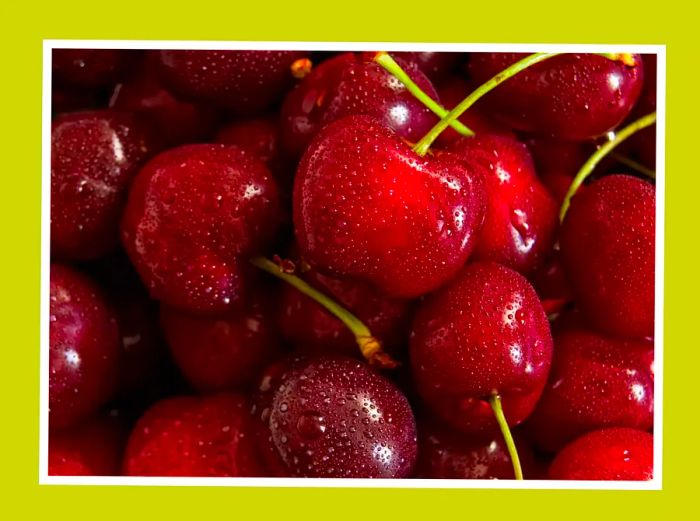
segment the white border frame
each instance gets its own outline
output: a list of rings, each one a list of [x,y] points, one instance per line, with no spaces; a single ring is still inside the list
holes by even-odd
[[[270,487],[387,488],[466,489],[551,489],[600,490],[662,490],[663,404],[663,360],[664,262],[666,76],[666,45],[548,44],[457,44],[435,43],[345,42],[202,41],[114,40],[44,40],[43,45],[41,252],[40,313],[40,387],[39,484],[58,485],[205,486]],[[52,79],[51,50],[60,48],[177,49],[355,51],[375,51],[379,49],[389,51],[518,52],[623,52],[657,54],[656,191],[655,314],[654,451],[654,478],[646,482],[524,480],[386,479],[258,478],[184,478],[48,476],[48,388],[50,260],[50,186],[51,92]]]

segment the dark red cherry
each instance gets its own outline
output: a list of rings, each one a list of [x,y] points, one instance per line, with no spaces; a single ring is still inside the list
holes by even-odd
[[[615,480],[644,481],[653,479],[653,435],[644,431],[628,428],[608,428],[589,433],[568,444],[554,459],[549,470],[549,478],[559,480]]]
[[[271,467],[280,475],[303,477],[348,478],[405,478],[411,474],[416,459],[417,445],[415,421],[409,403],[401,392],[388,380],[360,361],[340,356],[297,357],[278,364],[267,372],[260,385],[260,393],[254,411],[261,425],[261,433],[257,438],[268,458],[275,462]]]
[[[270,242],[280,220],[277,188],[268,170],[260,160],[233,145],[183,145],[162,153],[148,162],[138,174],[130,193],[122,224],[122,239],[129,256],[153,297],[168,305],[196,312],[215,312],[228,310],[240,301],[245,291],[247,258]]]
[[[515,478],[511,459],[502,436],[499,432],[490,436],[468,436],[461,432],[449,428],[434,420],[425,418],[418,422],[419,442],[419,454],[415,477],[420,478],[447,479],[511,479]],[[515,441],[525,478],[531,478],[531,470],[534,465],[534,453],[525,438],[517,437]]]
[[[121,461],[127,435],[124,420],[120,417],[109,414],[103,414],[71,428],[58,431],[49,431],[48,474],[52,476],[117,476],[121,474]]]
[[[101,94],[90,90],[77,89],[69,86],[63,86],[53,83],[51,93],[51,111],[53,116],[67,112],[85,111],[97,109],[103,102]]]
[[[655,189],[650,183],[631,176],[611,175],[591,183],[573,197],[562,227],[560,240],[562,259],[577,302],[595,329],[611,335],[635,338],[651,337],[654,333],[655,213]]]
[[[281,128],[283,145],[291,156],[300,157],[313,137],[325,126],[332,122],[349,115],[369,115],[396,131],[399,136],[416,143],[439,119],[421,103],[393,76],[366,56],[350,53],[344,53],[321,63],[287,96],[281,110]],[[423,75],[415,64],[402,62],[399,58],[400,64],[421,89],[435,100],[437,95],[429,80]]]
[[[391,297],[414,297],[435,289],[455,275],[466,261],[474,247],[476,234],[483,220],[483,197],[481,180],[455,157],[449,154],[420,157],[396,134],[374,119],[364,116],[352,116],[335,122],[322,130],[304,155],[297,171],[294,193],[294,221],[297,240],[303,258],[320,271],[336,276],[354,278],[370,283]]]
[[[509,425],[514,426],[520,423],[531,413],[545,386],[552,355],[552,341],[548,322],[536,293],[524,277],[512,270],[497,264],[476,262],[468,264],[455,279],[427,298],[419,305],[411,331],[410,346],[411,365],[417,390],[431,412],[449,425],[468,433],[497,432],[498,428],[489,400],[494,390],[501,395],[504,413]]]
[[[172,50],[161,50],[160,55],[160,69],[164,83],[175,94],[186,100],[211,103],[239,114],[253,114],[263,111],[281,99],[286,89],[292,86],[293,79],[291,66],[295,60],[305,57],[308,53],[301,51]]]
[[[107,111],[95,111],[80,113],[66,114],[55,119],[52,126],[51,161],[51,240],[52,254],[59,258],[84,260],[95,258],[110,252],[118,245],[119,220],[125,204],[129,187],[138,169],[149,154],[151,145],[145,131],[130,114]]]
[[[124,475],[135,476],[243,477],[264,475],[255,451],[251,418],[247,399],[241,395],[228,393],[202,397],[177,396],[165,399],[155,404],[139,419],[130,435],[123,463]]]
[[[630,59],[635,65],[626,65],[623,61],[592,54],[563,54],[544,61],[520,72],[489,93],[483,100],[493,111],[513,128],[564,140],[584,140],[603,135],[620,124],[630,112],[640,94],[644,77],[642,61],[640,55],[631,55]],[[468,70],[476,82],[483,83],[527,55],[517,53],[471,53]]]
[[[407,321],[410,310],[408,301],[388,298],[380,294],[373,288],[364,282],[347,279],[328,277],[314,270],[298,275],[348,310],[361,320],[381,343],[384,350],[390,353],[395,353],[402,347],[407,337]],[[360,356],[355,337],[346,326],[317,303],[290,285],[284,284],[280,298],[280,328],[282,335],[300,351],[322,354],[342,353],[351,356]]]
[[[534,412],[528,420],[528,429],[534,442],[543,450],[555,452],[568,442],[587,432],[606,427],[632,427],[647,431],[653,424],[654,377],[653,372],[654,344],[648,341],[622,340],[602,336],[580,329],[562,331],[554,337],[555,348],[552,367],[546,388]]]
[[[393,52],[389,53],[395,58],[398,58],[406,62],[413,63],[433,82],[437,83],[446,78],[456,67],[460,61],[464,62],[465,55],[461,53],[451,52],[431,52],[427,51],[421,52],[407,51],[401,52]]]
[[[277,339],[268,313],[260,302],[256,301],[244,309],[231,311],[223,315],[215,316],[197,316],[166,306],[161,306],[161,322],[164,334],[176,363],[187,380],[198,390],[204,392],[241,389],[258,380],[260,373],[278,351]]]
[[[657,56],[654,54],[643,54],[642,59],[644,64],[645,76],[644,85],[638,102],[629,117],[628,121],[634,120],[652,112],[656,111],[657,71]],[[656,124],[644,129],[630,137],[628,142],[623,144],[621,148],[625,151],[630,150],[632,156],[648,168],[652,170],[656,170]]]
[[[120,338],[115,314],[97,286],[86,276],[66,266],[52,264],[50,286],[49,363],[49,394],[50,424],[52,428],[66,427],[95,412],[115,394],[120,370]]]
[[[557,249],[552,251],[550,256],[541,267],[534,272],[531,277],[531,282],[542,302],[544,310],[548,316],[563,310],[568,305],[573,301],[573,295],[562,264],[560,251]]]
[[[76,87],[91,88],[107,87],[115,83],[125,74],[132,62],[138,59],[140,53],[136,51],[113,49],[53,49],[52,54],[52,65],[53,79],[63,84]]]
[[[473,255],[474,259],[496,262],[526,274],[530,273],[538,267],[550,253],[555,239],[555,232],[558,224],[557,209],[553,200],[537,178],[531,157],[525,145],[510,137],[492,134],[479,134],[474,137],[464,138],[453,143],[448,149],[462,159],[475,170],[481,172],[484,180],[486,199],[486,214]]]
[[[538,177],[556,202],[560,206],[570,186],[579,170],[588,159],[593,151],[593,146],[587,143],[561,141],[542,137],[530,137],[525,141],[532,155]]]
[[[166,147],[201,141],[211,135],[217,118],[213,110],[209,107],[179,100],[163,87],[156,69],[158,57],[156,51],[149,51],[140,70],[115,88],[110,104],[114,109],[134,112],[150,126],[160,145]]]

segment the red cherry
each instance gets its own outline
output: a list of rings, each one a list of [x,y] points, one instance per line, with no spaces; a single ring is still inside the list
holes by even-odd
[[[137,51],[133,51],[113,49],[53,49],[52,54],[52,66],[53,78],[60,83],[77,87],[91,88],[106,87],[117,82],[125,73],[133,61],[141,54]]]
[[[621,61],[593,54],[562,54],[532,66],[509,79],[485,97],[484,102],[514,129],[526,131],[566,140],[584,140],[600,136],[619,125],[630,112],[640,94],[644,77],[642,61],[640,55],[630,55],[634,65],[627,65]],[[470,57],[469,70],[474,80],[481,84],[527,55],[516,53],[472,53]]]
[[[160,69],[164,83],[175,94],[186,100],[212,103],[240,114],[251,114],[261,112],[278,101],[293,82],[291,66],[295,60],[305,57],[308,53],[301,51],[244,51],[224,50],[220,51],[200,50],[161,50],[160,55]]]
[[[84,275],[65,266],[52,263],[50,287],[49,366],[49,392],[50,424],[52,428],[62,428],[73,424],[96,411],[114,395],[120,370],[120,350],[119,335],[116,318],[113,311],[96,285]]]
[[[439,82],[447,77],[455,68],[460,61],[464,61],[465,54],[453,52],[423,52],[406,51],[402,52],[393,52],[389,53],[395,58],[399,58],[405,62],[413,63],[433,82]]]
[[[642,58],[644,65],[645,77],[643,89],[638,102],[635,106],[628,120],[630,122],[649,113],[656,111],[657,71],[657,56],[654,54],[644,54]],[[653,125],[638,132],[629,138],[628,142],[621,147],[624,150],[629,149],[633,157],[641,162],[643,165],[652,170],[656,170],[656,126]]]
[[[419,454],[416,475],[419,478],[448,479],[515,479],[511,459],[502,436],[498,433],[489,437],[470,437],[461,432],[449,428],[433,420],[424,419],[418,423],[419,441]],[[534,456],[529,445],[524,439],[516,437],[516,443],[520,459],[525,469],[524,473],[526,478],[531,477],[531,469],[534,465]]]
[[[384,350],[395,354],[405,341],[407,334],[405,332],[409,305],[407,301],[388,298],[378,293],[370,286],[363,282],[325,276],[315,271],[301,273],[300,277],[347,309],[363,322],[381,343]],[[283,336],[301,351],[322,354],[340,353],[350,356],[360,356],[355,337],[344,324],[313,300],[291,286],[285,283],[280,300],[280,328]]]
[[[418,101],[399,81],[371,59],[352,53],[344,53],[321,63],[287,96],[281,110],[281,126],[283,145],[290,155],[297,157],[303,153],[311,140],[322,128],[330,123],[349,115],[365,115],[372,116],[394,130],[401,137],[414,142],[424,135],[438,121],[437,117]],[[399,61],[406,72],[422,90],[435,100],[438,96],[429,81],[414,64]]]
[[[496,262],[526,274],[531,273],[541,264],[552,249],[557,223],[557,209],[552,199],[537,178],[531,157],[525,145],[508,136],[481,134],[474,137],[464,138],[453,143],[449,149],[474,169],[482,173],[485,182],[486,204],[486,214],[473,255],[474,259]]]
[[[69,429],[56,432],[52,430],[49,435],[48,472],[49,476],[115,476],[120,475],[122,454],[126,440],[126,433],[123,420],[116,416],[105,414],[89,420]]]
[[[519,424],[531,413],[545,386],[552,355],[552,341],[548,322],[536,293],[527,281],[515,271],[493,263],[471,263],[454,280],[427,298],[418,308],[411,331],[410,346],[411,365],[417,390],[431,411],[448,424],[467,433],[493,432],[498,428],[489,400],[494,391],[501,395],[504,413],[510,427]]]
[[[541,137],[530,137],[525,141],[532,155],[538,177],[556,202],[560,206],[570,186],[579,170],[588,159],[593,150],[593,146],[587,143],[560,141]]]
[[[82,260],[95,258],[110,252],[118,246],[118,222],[126,200],[129,187],[139,167],[150,151],[150,144],[143,130],[130,115],[109,111],[95,111],[62,115],[52,123],[51,164],[51,240],[52,254],[57,257]]]
[[[158,57],[156,51],[149,51],[141,68],[124,82],[118,85],[114,91],[109,105],[115,109],[134,112],[152,128],[160,144],[165,147],[201,141],[211,135],[217,118],[213,110],[209,107],[178,100],[163,87],[156,70]]]
[[[224,315],[208,317],[192,315],[166,306],[161,306],[161,322],[164,334],[176,362],[186,379],[198,390],[203,392],[242,389],[258,379],[263,369],[278,351],[276,336],[268,315],[260,302],[255,302],[243,310],[232,311]]]
[[[483,198],[481,181],[450,153],[421,158],[392,131],[369,117],[354,115],[327,126],[309,147],[299,166],[295,180],[294,199],[294,219],[296,235],[302,257],[322,272],[369,282],[389,296],[410,298],[434,290],[456,274],[470,255],[475,243],[475,237],[483,218]]]
[[[258,476],[263,474],[255,452],[248,401],[242,396],[235,394],[219,394],[205,397],[171,397],[158,402],[139,419],[130,435],[123,463],[123,474],[133,476],[237,477],[242,476]]]
[[[411,474],[416,458],[417,446],[415,422],[411,409],[405,397],[391,382],[375,372],[367,364],[338,355],[308,358],[298,357],[277,364],[268,370],[262,381],[254,412],[260,423],[259,443],[276,473],[289,476],[339,478],[405,478]]]
[[[629,428],[610,428],[591,432],[577,439],[568,445],[559,453],[550,466],[549,475],[550,479],[567,480],[625,480],[644,481],[653,479],[653,435],[647,432]]]
[[[248,256],[270,242],[280,220],[278,192],[270,173],[261,161],[235,146],[199,144],[182,146],[162,153],[154,158],[139,172],[130,193],[122,224],[122,240],[131,259],[153,297],[168,305],[196,312],[212,312],[225,311],[240,302],[244,293],[245,269]]]
[[[655,189],[649,182],[625,175],[612,175],[596,181],[574,196],[563,223],[560,240],[562,259],[578,304],[596,329],[606,334],[635,338],[653,337],[654,331],[655,212]]]
[[[620,340],[602,336],[581,329],[564,331],[556,335],[553,363],[546,388],[535,410],[527,422],[533,440],[541,449],[554,452],[573,439],[589,431],[606,427],[632,427],[647,431],[653,424],[653,402],[654,388],[653,365],[653,343],[648,341]]]

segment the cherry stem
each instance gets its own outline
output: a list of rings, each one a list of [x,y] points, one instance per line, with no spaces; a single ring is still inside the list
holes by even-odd
[[[417,142],[413,149],[419,156],[424,156],[428,151],[430,147],[440,134],[455,120],[467,110],[479,99],[484,95],[505,81],[523,70],[560,53],[535,53],[523,59],[508,67],[480,86],[470,94],[437,123],[423,138]]]
[[[399,364],[382,350],[381,344],[371,333],[368,327],[359,319],[349,311],[327,296],[314,288],[297,276],[286,272],[276,263],[262,256],[257,256],[249,260],[252,264],[261,269],[288,283],[307,296],[311,298],[326,309],[343,323],[354,335],[362,354],[371,365],[375,365],[385,368],[394,368]]]
[[[592,172],[598,163],[616,147],[632,135],[639,131],[652,125],[656,122],[656,111],[636,120],[616,133],[606,142],[592,154],[577,173],[568,190],[562,204],[559,217],[561,222],[563,222],[572,198],[586,179]]]
[[[622,164],[650,178],[655,179],[656,175],[655,171],[650,169],[636,161],[628,157],[621,154],[615,152],[611,152],[609,156]]]
[[[373,60],[401,82],[412,95],[422,103],[430,110],[440,118],[444,118],[449,112],[449,111],[436,102],[419,87],[393,58],[392,56],[385,52],[377,52]],[[469,128],[458,120],[454,120],[450,122],[450,126],[461,135],[466,136],[472,136],[476,134]]]
[[[491,395],[489,401],[506,444],[507,449],[509,453],[514,471],[515,480],[523,480],[522,470],[519,457],[516,446],[502,408],[501,396],[495,390]]]

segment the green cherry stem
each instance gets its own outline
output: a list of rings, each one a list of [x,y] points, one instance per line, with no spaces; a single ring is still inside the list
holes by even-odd
[[[362,354],[371,365],[376,365],[383,368],[392,368],[398,365],[389,355],[382,350],[381,344],[371,333],[368,327],[359,319],[349,311],[327,296],[314,288],[297,276],[286,272],[276,263],[262,256],[257,256],[249,260],[253,265],[288,283],[305,295],[311,298],[326,309],[343,323],[354,335]]]
[[[430,110],[439,117],[443,118],[450,112],[436,102],[421,89],[389,54],[385,52],[377,52],[373,60],[400,81],[412,95],[422,103]],[[463,136],[474,136],[474,132],[458,120],[450,121],[450,126]]]
[[[412,149],[420,156],[424,156],[428,151],[430,147],[440,134],[455,120],[467,110],[479,99],[484,95],[508,79],[529,67],[561,53],[535,53],[519,61],[505,69],[480,86],[470,94],[437,123]]]
[[[614,159],[620,163],[650,178],[655,179],[656,175],[655,171],[650,169],[636,161],[633,160],[628,157],[621,154],[615,152],[611,152],[610,157]]]
[[[502,406],[501,397],[495,390],[491,395],[489,402],[493,411],[507,447],[511,460],[516,480],[523,480],[522,470],[519,457],[516,446],[509,427],[504,414]]]
[[[656,119],[656,111],[634,121],[619,131],[614,133],[614,136],[597,149],[583,165],[576,175],[569,188],[563,201],[560,211],[560,221],[563,222],[567,211],[570,205],[571,199],[599,162],[615,148],[633,134],[655,123]]]

